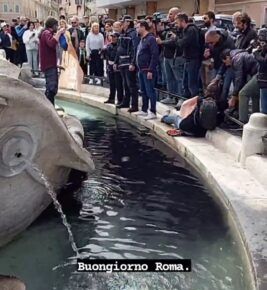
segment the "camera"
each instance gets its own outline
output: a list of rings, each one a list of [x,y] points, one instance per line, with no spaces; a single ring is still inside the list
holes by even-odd
[[[162,21],[163,17],[162,13],[160,12],[155,12],[153,15],[153,19],[151,20],[155,23],[158,23]]]

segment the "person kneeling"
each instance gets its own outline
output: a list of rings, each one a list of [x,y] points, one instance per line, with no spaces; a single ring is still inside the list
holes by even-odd
[[[207,130],[212,130],[216,128],[217,122],[217,105],[214,96],[213,90],[213,86],[209,86],[207,90],[206,96],[204,98],[197,96],[187,100],[183,103],[180,110],[178,114],[172,115],[165,115],[161,120],[162,122],[170,125],[174,125],[176,129],[167,131],[167,134],[171,136],[186,136],[205,137]]]

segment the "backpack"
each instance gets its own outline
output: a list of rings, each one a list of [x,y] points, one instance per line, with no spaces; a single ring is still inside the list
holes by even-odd
[[[198,108],[195,112],[194,120],[196,125],[197,123],[203,128],[207,130],[213,130],[216,128],[217,122],[217,112],[218,110],[216,102],[213,98],[209,97],[207,98],[203,98],[199,103]]]

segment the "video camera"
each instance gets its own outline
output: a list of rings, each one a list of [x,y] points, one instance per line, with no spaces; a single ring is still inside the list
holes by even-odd
[[[153,19],[152,20],[154,23],[158,23],[162,22],[163,16],[164,15],[160,12],[155,12],[153,15]]]

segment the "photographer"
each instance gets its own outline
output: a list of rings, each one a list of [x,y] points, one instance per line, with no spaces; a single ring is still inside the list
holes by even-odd
[[[182,57],[182,50],[179,48],[177,48],[175,39],[173,38],[173,34],[178,36],[179,34],[175,26],[175,19],[177,15],[182,9],[175,7],[170,9],[168,16],[168,24],[165,28],[161,33],[160,37],[156,39],[158,44],[162,46],[163,52],[163,56],[164,68],[166,76],[167,88],[168,92],[173,94],[182,95],[182,86],[183,72],[184,60]],[[167,104],[175,104],[176,102],[175,97],[168,97],[160,102]]]
[[[203,54],[204,48],[204,42],[202,45],[201,41],[199,28],[193,23],[189,23],[189,19],[188,15],[184,13],[179,13],[176,18],[176,23],[178,28],[183,30],[183,35],[182,39],[174,36],[174,39],[176,39],[176,45],[183,50],[183,56],[185,60],[184,69],[183,85],[184,91],[184,97],[189,98],[199,95],[199,78],[201,62]]]
[[[27,26],[28,30],[25,31],[23,35],[23,43],[25,44],[28,63],[32,71],[33,76],[35,76],[37,75],[38,65],[38,57],[39,41],[38,34],[36,30],[34,28],[34,22],[28,22]]]

